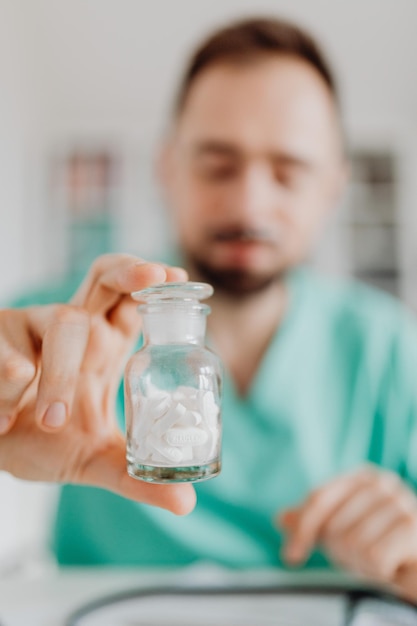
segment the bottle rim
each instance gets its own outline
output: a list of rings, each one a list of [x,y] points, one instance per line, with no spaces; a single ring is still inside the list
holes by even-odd
[[[180,282],[160,283],[131,293],[131,297],[136,301],[142,304],[154,304],[161,303],[165,301],[176,302],[187,302],[191,301],[197,304],[198,301],[206,299],[213,295],[214,291],[213,287],[208,283],[188,281],[189,282]]]

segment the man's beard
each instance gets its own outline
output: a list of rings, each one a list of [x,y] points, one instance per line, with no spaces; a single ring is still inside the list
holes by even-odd
[[[207,238],[200,250],[188,251],[186,255],[190,269],[195,270],[201,279],[210,283],[218,292],[222,292],[229,297],[244,298],[261,293],[284,280],[288,271],[287,267],[280,267],[264,272],[254,271],[250,269],[238,268],[217,267],[210,263],[210,244],[235,243],[255,243],[268,247],[276,252],[278,247],[282,244],[280,234],[275,228],[269,226],[255,225],[230,224],[207,234]],[[202,254],[203,250],[209,251]]]
[[[287,269],[280,269],[268,274],[261,274],[242,269],[229,269],[215,268],[205,261],[197,257],[189,257],[189,261],[192,268],[196,270],[201,279],[211,284],[217,292],[222,292],[228,296],[241,299],[262,293],[274,285],[283,281],[287,273]]]
[[[252,296],[267,290],[273,285],[282,281],[287,273],[287,268],[280,268],[262,273],[252,271],[248,269],[215,267],[208,261],[209,255],[203,256],[197,252],[188,252],[188,261],[190,265],[202,279],[210,283],[214,288],[230,297],[243,298]],[[233,242],[257,243],[274,248],[278,245],[279,238],[270,228],[236,225],[229,226],[210,233],[205,247],[209,250],[210,244]]]

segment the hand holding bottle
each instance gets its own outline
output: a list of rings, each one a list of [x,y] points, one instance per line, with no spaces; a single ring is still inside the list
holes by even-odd
[[[0,311],[0,468],[22,479],[87,484],[109,489],[123,496],[165,508],[179,514],[188,513],[196,502],[194,492],[190,485],[149,485],[130,478],[126,472],[125,440],[116,423],[115,400],[125,361],[140,331],[140,323],[130,293],[156,283],[184,280],[186,275],[183,269],[166,267],[126,255],[105,255],[97,259],[69,304]]]

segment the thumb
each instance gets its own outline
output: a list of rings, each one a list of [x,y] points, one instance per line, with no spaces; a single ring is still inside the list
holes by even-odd
[[[192,511],[196,503],[196,494],[191,484],[153,484],[144,482],[131,477],[127,474],[125,451],[125,442],[121,436],[115,438],[113,445],[95,455],[84,465],[82,474],[77,482],[100,487],[114,492],[126,498],[150,505],[166,509],[178,515],[186,515]]]

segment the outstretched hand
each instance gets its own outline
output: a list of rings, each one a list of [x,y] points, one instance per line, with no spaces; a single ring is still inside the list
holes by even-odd
[[[152,485],[131,478],[126,471],[125,440],[117,425],[115,410],[116,397],[125,362],[140,332],[140,319],[130,293],[156,283],[186,280],[185,270],[147,262],[129,255],[106,255],[98,258],[69,304],[0,311],[0,468],[18,477],[29,480],[64,482],[93,485],[108,489],[128,498],[168,509],[178,514],[190,513],[195,504],[195,493],[191,485]]]

